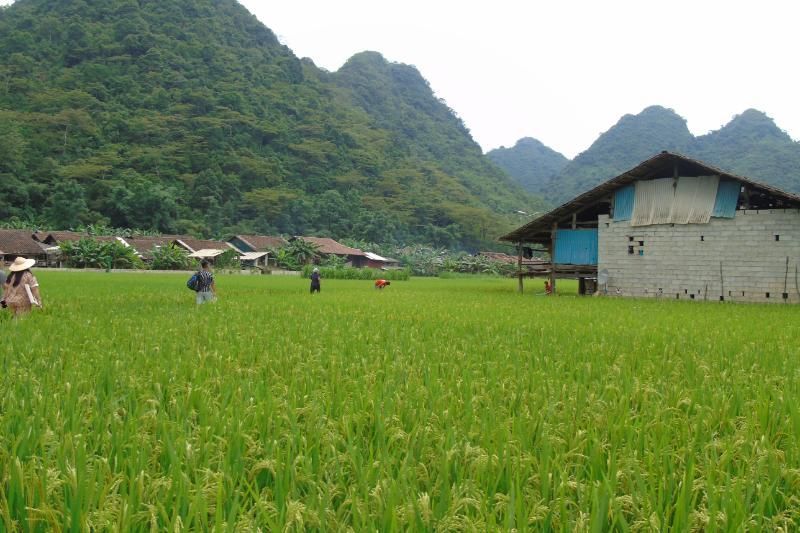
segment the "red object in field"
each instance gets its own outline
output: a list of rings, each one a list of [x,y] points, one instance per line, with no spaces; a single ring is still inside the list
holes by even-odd
[[[375,281],[375,288],[379,289],[383,289],[385,287],[390,285],[389,281],[382,279],[380,279]]]
[[[548,295],[552,294],[552,287],[549,281],[545,281],[544,283],[545,289],[545,294]]]

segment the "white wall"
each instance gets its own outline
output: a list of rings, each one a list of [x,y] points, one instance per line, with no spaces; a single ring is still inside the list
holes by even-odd
[[[693,293],[694,299],[719,301],[721,292],[720,265],[721,262],[725,301],[783,302],[784,282],[786,274],[786,257],[790,257],[787,290],[790,302],[800,302],[795,285],[795,268],[800,269],[800,209],[782,210],[737,211],[734,219],[712,219],[708,224],[666,225],[631,227],[629,221],[614,222],[606,215],[599,216],[598,269],[609,270],[608,293],[628,296],[690,299]],[[633,255],[629,254],[629,246],[633,246]]]

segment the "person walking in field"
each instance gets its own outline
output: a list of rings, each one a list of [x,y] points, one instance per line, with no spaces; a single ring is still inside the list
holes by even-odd
[[[315,267],[311,274],[311,278],[310,293],[312,294],[315,292],[320,293],[321,289],[321,282],[320,284],[321,277],[319,271],[319,269]]]
[[[374,285],[376,289],[381,289],[381,290],[390,285],[390,282],[384,279],[379,279],[377,280],[376,280]]]
[[[0,304],[3,308],[8,307],[16,317],[29,313],[33,306],[42,307],[42,301],[38,281],[29,269],[36,263],[35,259],[28,259],[18,256],[9,268],[10,273],[3,285],[3,296]]]
[[[206,260],[201,261],[201,269],[198,274],[196,293],[196,303],[199,305],[203,304],[207,302],[212,302],[216,301],[216,289],[214,277],[210,269],[210,263]]]

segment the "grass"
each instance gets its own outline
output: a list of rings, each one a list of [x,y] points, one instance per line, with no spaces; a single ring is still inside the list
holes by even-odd
[[[151,530],[451,530],[665,531],[796,530],[800,522],[800,421],[797,354],[799,307],[793,306],[517,295],[515,279],[413,279],[377,292],[369,281],[323,280],[323,293],[309,296],[307,279],[221,275],[218,304],[196,307],[181,275],[76,274],[38,271],[47,309],[15,323],[3,314],[0,395],[0,531]],[[560,283],[559,288],[574,292],[574,284]],[[527,285],[541,292],[540,281]]]

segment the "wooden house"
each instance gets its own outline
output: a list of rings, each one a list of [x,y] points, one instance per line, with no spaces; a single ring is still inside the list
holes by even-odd
[[[47,266],[48,262],[48,246],[34,239],[32,231],[28,230],[4,229],[0,229],[0,258],[8,263],[12,262],[18,257],[24,257],[30,259],[36,259],[38,266]]]
[[[295,236],[290,239],[290,241],[298,239],[311,243],[317,247],[317,252],[323,256],[328,256],[332,255],[344,258],[347,264],[354,267],[361,268],[367,265],[367,258],[365,254],[362,250],[346,246],[330,238],[326,238],[299,236]]]

